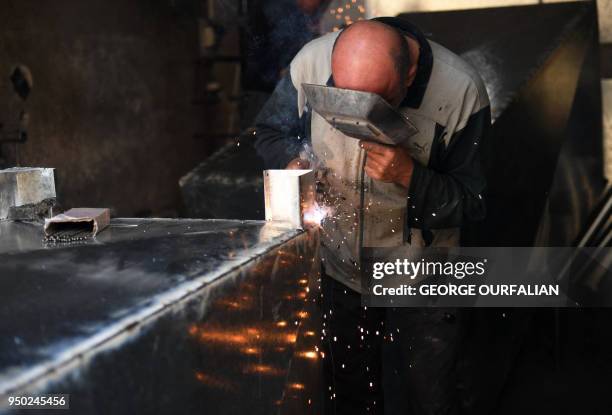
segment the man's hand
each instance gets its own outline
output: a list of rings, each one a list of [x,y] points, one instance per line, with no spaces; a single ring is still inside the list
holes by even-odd
[[[360,145],[367,153],[365,169],[366,174],[371,178],[379,181],[396,183],[408,189],[409,187],[413,171],[413,161],[406,149],[399,147],[394,147],[361,140]]]
[[[308,160],[306,160],[299,158],[295,158],[287,165],[285,169],[294,170],[298,170],[307,169],[311,166]]]

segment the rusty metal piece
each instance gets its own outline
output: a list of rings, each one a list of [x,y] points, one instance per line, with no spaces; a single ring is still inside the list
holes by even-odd
[[[74,208],[45,221],[44,229],[45,239],[58,242],[69,242],[87,239],[93,237],[105,228],[110,224],[110,210],[97,208]]]

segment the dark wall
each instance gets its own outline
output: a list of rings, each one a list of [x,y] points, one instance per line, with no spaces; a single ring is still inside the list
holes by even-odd
[[[28,142],[18,145],[18,159],[13,145],[1,145],[5,159],[10,164],[55,167],[60,200],[63,206],[110,206],[116,215],[173,214],[179,207],[178,179],[206,156],[206,143],[192,137],[201,128],[205,118],[193,104],[194,62],[197,51],[197,23],[194,7],[184,0],[57,0],[51,1],[23,0],[19,1],[3,1],[0,10],[0,97],[10,92],[9,76],[14,65],[20,63],[31,68],[34,86],[26,104],[30,117]],[[15,108],[6,108],[6,99],[0,105],[0,117],[14,117]]]

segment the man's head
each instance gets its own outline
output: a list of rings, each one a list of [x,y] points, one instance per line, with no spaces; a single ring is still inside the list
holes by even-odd
[[[410,55],[406,39],[396,30],[389,26],[377,21],[362,21],[353,24],[344,30],[339,36],[334,47],[332,58],[332,73],[334,81],[336,87],[341,88],[376,93],[393,105],[398,106],[404,97],[406,89],[413,78],[410,74],[412,67],[416,68],[410,61]]]

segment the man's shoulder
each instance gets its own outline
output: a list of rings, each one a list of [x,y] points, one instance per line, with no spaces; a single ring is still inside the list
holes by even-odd
[[[479,73],[471,64],[461,57],[442,46],[430,40],[429,42],[432,48],[434,62],[433,66],[431,84],[435,86],[440,92],[455,93],[468,99],[473,99],[477,101],[476,105],[481,109],[489,105],[489,97],[484,83]]]
[[[330,32],[312,40],[302,47],[302,49],[297,53],[296,58],[302,59],[306,59],[318,57],[321,54],[331,54],[335,41],[338,36],[340,32]]]
[[[303,82],[318,83],[322,84],[326,83],[331,73],[331,57],[333,46],[339,32],[332,32],[315,39],[306,44],[297,54],[290,65],[292,79],[296,80],[299,79]]]

